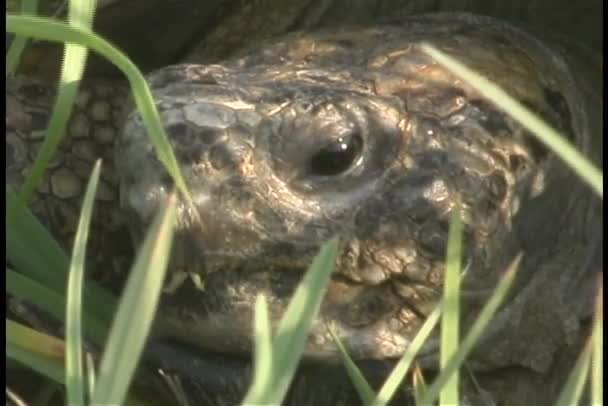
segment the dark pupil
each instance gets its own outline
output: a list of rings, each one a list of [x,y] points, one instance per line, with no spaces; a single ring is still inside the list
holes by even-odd
[[[340,174],[347,170],[355,161],[359,156],[362,150],[363,144],[361,137],[357,134],[338,138],[333,142],[322,149],[313,156],[310,162],[310,170],[312,174],[319,176],[331,176]]]

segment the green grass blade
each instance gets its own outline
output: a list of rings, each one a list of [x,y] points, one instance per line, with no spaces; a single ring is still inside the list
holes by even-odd
[[[24,275],[7,268],[6,269],[6,276],[7,292],[13,295],[18,299],[27,301],[40,309],[44,309],[45,312],[53,316],[60,321],[64,321],[65,309],[65,297],[58,293]]]
[[[7,340],[6,347],[6,356],[15,360],[26,366],[34,371],[55,381],[61,383],[64,377],[64,373],[62,365],[61,366],[63,360],[51,359],[42,356],[34,352],[25,350],[12,341]]]
[[[66,128],[79,87],[85,66],[88,52],[87,48],[77,44],[67,42],[65,46],[64,55],[61,71],[60,84],[45,138],[29,173],[20,189],[17,203],[19,208],[25,206],[38,186],[42,181],[44,172],[55,153],[59,144],[65,133]],[[70,8],[68,18],[70,24],[75,27],[91,29],[95,7],[95,1],[89,0],[72,0],[69,4]],[[16,210],[10,207],[9,212]]]
[[[19,363],[45,376],[58,383],[63,384],[65,376],[64,365],[65,343],[61,340],[37,331],[8,319],[6,319],[6,350],[7,360],[15,360]],[[130,396],[127,400],[127,404],[135,406],[142,406],[147,404],[141,400],[141,396]],[[87,352],[85,356],[91,359],[91,354]]]
[[[28,209],[21,209],[12,213],[12,221],[9,221],[9,216],[7,212],[6,233],[6,246],[7,258],[13,266],[39,282],[44,284],[57,292],[64,292],[69,261],[65,252]],[[6,207],[15,206],[17,198],[13,192],[6,190]]]
[[[421,49],[450,71],[464,80],[481,94],[519,122],[573,169],[584,181],[588,183],[599,196],[603,198],[603,173],[598,169],[569,143],[560,134],[523,106],[502,89],[482,76],[475,73],[459,62],[429,44],[423,44]]]
[[[264,295],[259,295],[256,300],[254,318],[254,335],[255,339],[254,354],[254,376],[259,376],[264,377],[262,381],[266,381],[270,376],[274,357],[272,346],[272,332],[270,322],[267,302]]]
[[[444,308],[442,301],[428,316],[422,326],[389,376],[378,393],[376,398],[373,404],[378,406],[387,404],[394,395],[401,384],[417,354],[437,324]]]
[[[69,0],[68,17],[68,21],[71,25],[88,29],[92,28],[95,11],[97,7],[97,0]]]
[[[63,322],[65,319],[65,297],[44,285],[37,282],[26,276],[6,268],[6,277],[7,291],[16,297],[20,299],[28,302],[43,310],[54,317],[58,320]],[[101,345],[106,334],[108,325],[86,310],[85,315],[85,330],[94,342]]]
[[[21,56],[29,40],[26,36],[16,35],[13,39],[6,56],[6,76],[14,74],[20,61]],[[21,14],[28,15],[26,14],[33,15],[37,13],[38,0],[21,0]]]
[[[462,223],[459,205],[453,211],[449,230],[446,260],[446,269],[443,299],[445,303],[441,327],[441,335],[440,368],[444,369],[449,361],[458,350],[459,334],[460,329],[459,325],[460,309],[460,279],[462,240]],[[440,394],[440,404],[459,405],[459,400],[458,390],[459,382],[459,371],[457,368],[451,377],[442,388]]]
[[[337,254],[338,240],[334,238],[324,245],[305,274],[294,294],[283,317],[280,322],[273,342],[274,348],[272,373],[270,377],[254,376],[253,383],[248,392],[243,403],[247,405],[272,404],[281,404],[295,373],[299,358],[304,348],[308,332],[317,313],[326,290],[330,275],[335,267],[335,261]]]
[[[514,279],[523,254],[518,254],[509,266],[490,297],[484,306],[462,342],[457,352],[448,362],[446,366],[442,369],[440,374],[430,386],[424,396],[422,403],[423,405],[432,404],[435,400],[441,390],[454,372],[462,363],[466,357],[468,355],[504,299]]]
[[[594,317],[592,335],[593,349],[591,365],[591,397],[593,405],[601,405],[603,400],[603,276],[600,274],[598,286],[599,286],[596,300]]]
[[[176,197],[172,194],[166,207],[160,210],[148,232],[128,279],[102,358],[91,402],[95,404],[122,404],[128,389],[151,326],[161,292],[172,243],[176,213]]]
[[[14,212],[15,218],[12,225],[6,224],[6,245],[7,259],[22,275],[7,274],[7,290],[20,297],[29,300],[47,310],[60,320],[64,320],[64,298],[66,288],[67,272],[69,265],[68,257],[48,232],[27,208]],[[87,316],[85,320],[85,330],[91,339],[99,344],[104,341],[107,330],[106,326],[110,325],[116,305],[114,297],[92,280],[88,280],[85,289],[85,295],[87,299],[85,305]],[[7,207],[16,200],[15,195],[7,190],[6,195]],[[40,290],[53,292],[56,296],[50,300],[49,292],[44,293]]]
[[[86,366],[85,369],[87,373],[87,377],[86,381],[87,385],[87,395],[89,399],[92,396],[94,389],[96,381],[95,369],[95,365],[93,357],[90,354],[86,354],[85,359]]]
[[[68,404],[84,404],[85,399],[82,345],[82,329],[81,325],[82,309],[82,288],[84,276],[84,268],[86,256],[86,243],[88,239],[89,229],[93,210],[93,206],[101,169],[101,161],[97,160],[95,164],[85,192],[83,203],[76,234],[70,267],[66,297],[66,365],[65,372]]]
[[[152,143],[157,153],[159,160],[163,163],[174,180],[179,190],[190,204],[194,204],[191,197],[161,123],[159,114],[153,101],[152,94],[142,74],[126,55],[115,48],[108,42],[89,30],[78,27],[71,27],[66,24],[39,17],[33,17],[6,15],[6,28],[9,32],[57,42],[73,42],[87,47],[97,52],[108,59],[124,73],[130,83],[135,102],[145,124]]]
[[[65,348],[63,341],[39,332],[8,319],[6,319],[6,353],[7,357],[15,360],[43,375],[48,377],[57,382],[62,383],[64,378],[63,363]]]
[[[556,403],[556,406],[565,406],[578,405],[581,397],[590,367],[592,347],[592,340],[588,340],[577,360],[575,366],[571,372],[565,385]]]
[[[346,349],[332,327],[330,326],[328,329],[339,350],[343,362],[346,367],[349,376],[358,393],[361,400],[364,405],[371,405],[375,399],[376,395],[372,388],[360,370],[356,365],[348,353]]]

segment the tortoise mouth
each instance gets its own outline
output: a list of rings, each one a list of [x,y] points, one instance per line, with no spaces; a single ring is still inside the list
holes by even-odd
[[[176,340],[196,347],[225,354],[248,356],[253,348],[253,330],[254,306],[258,295],[262,294],[267,298],[271,322],[275,327],[283,315],[303,275],[303,269],[271,270],[234,269],[208,273],[202,283],[195,277],[186,277],[178,287],[163,295],[155,329],[155,338]],[[391,281],[374,285],[352,281],[339,274],[334,274],[331,278],[318,314],[312,325],[303,356],[308,359],[339,359],[338,351],[329,330],[333,329],[345,344],[353,357],[357,359],[378,359],[396,358],[403,354],[436,302],[424,307],[405,302]],[[426,352],[433,352],[436,345],[430,342]]]

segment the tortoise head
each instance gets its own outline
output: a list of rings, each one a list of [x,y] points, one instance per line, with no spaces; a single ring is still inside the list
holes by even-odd
[[[205,274],[205,292],[184,289],[166,299],[167,331],[223,351],[249,351],[252,310],[257,294],[264,293],[270,300],[273,319],[280,317],[299,279],[322,243],[337,235],[342,239],[334,273],[306,350],[311,356],[337,354],[324,322],[332,322],[356,358],[386,358],[401,355],[440,297],[450,213],[460,206],[464,223],[465,258],[469,271],[464,286],[465,307],[475,308],[500,276],[499,272],[522,247],[512,227],[531,199],[543,193],[552,156],[517,123],[419,50],[423,40],[464,59],[467,64],[493,79],[560,129],[574,138],[577,126],[570,112],[569,76],[560,64],[547,61],[548,51],[520,33],[486,21],[459,17],[446,26],[441,18],[414,19],[407,27],[297,34],[239,56],[222,65],[179,65],[162,69],[149,78],[161,117],[196,207],[181,203],[173,266]],[[133,212],[139,231],[171,191],[173,183],[156,156],[139,113],[132,113],[126,123],[117,153],[123,206]]]

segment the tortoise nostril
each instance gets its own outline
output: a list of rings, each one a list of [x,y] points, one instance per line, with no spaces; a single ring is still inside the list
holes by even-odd
[[[171,138],[176,140],[182,143],[190,143],[192,140],[192,133],[187,125],[183,122],[179,122],[177,123],[173,123],[167,127],[168,134]]]
[[[202,144],[206,145],[210,145],[214,144],[221,138],[225,131],[210,127],[204,127],[197,130],[196,139]]]
[[[222,130],[208,127],[200,128],[196,128],[184,122],[171,123],[167,128],[167,132],[171,141],[172,146],[177,156],[182,163],[200,163],[206,150],[222,136]]]
[[[167,189],[165,190],[170,190],[172,189],[174,185],[174,181],[172,177],[168,173],[164,173],[161,177],[160,180],[161,184]]]
[[[236,167],[237,163],[235,158],[232,154],[224,144],[220,144],[212,147],[209,152],[208,158],[211,165],[214,169],[219,171]]]

